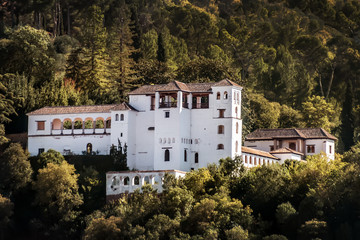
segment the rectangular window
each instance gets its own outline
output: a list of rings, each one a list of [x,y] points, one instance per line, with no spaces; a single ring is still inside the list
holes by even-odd
[[[270,145],[270,151],[274,151],[274,146],[272,145]]]
[[[45,121],[37,121],[37,130],[45,130]]]
[[[219,118],[224,118],[224,115],[225,109],[218,109],[219,111]]]
[[[38,151],[38,155],[39,155],[44,152],[44,148],[39,148]]]
[[[165,113],[165,118],[170,118],[170,113],[171,112],[167,111]]]
[[[329,153],[332,154],[332,146],[330,144],[329,149]]]
[[[307,145],[307,153],[315,153],[315,145]]]

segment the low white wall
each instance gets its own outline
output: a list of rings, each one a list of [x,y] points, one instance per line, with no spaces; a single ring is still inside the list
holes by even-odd
[[[166,171],[142,171],[120,172],[108,172],[106,175],[106,195],[108,196],[113,195],[117,195],[125,193],[133,193],[137,189],[139,189],[146,184],[149,184],[160,193],[163,191],[162,185],[163,183],[163,179],[166,173],[170,174],[175,175],[176,178],[183,177],[185,176],[186,172],[179,171],[175,170],[168,170]],[[136,180],[138,179],[138,185]]]

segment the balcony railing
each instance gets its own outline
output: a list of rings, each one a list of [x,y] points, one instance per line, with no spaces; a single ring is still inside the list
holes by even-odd
[[[183,108],[188,108],[189,106],[189,104],[184,102],[182,104]]]
[[[160,102],[159,104],[159,108],[176,108],[177,106],[177,102]]]
[[[209,103],[193,103],[193,104],[192,108],[195,109],[204,109],[209,108]]]

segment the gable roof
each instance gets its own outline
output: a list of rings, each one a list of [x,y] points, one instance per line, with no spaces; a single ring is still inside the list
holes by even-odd
[[[282,129],[258,129],[251,133],[247,135],[245,140],[249,141],[260,140],[286,139],[291,138],[314,139],[326,139],[337,140],[337,138],[332,135],[325,130],[321,128],[286,128]]]
[[[234,86],[242,88],[241,86],[232,81],[228,79],[224,79],[220,81],[215,83],[216,84],[211,85],[215,87],[222,86]]]
[[[274,156],[268,152],[263,151],[247,147],[242,146],[242,152],[245,153],[256,155],[269,158],[275,159],[279,160],[277,159],[280,159]]]
[[[225,79],[218,82],[196,83],[185,83],[178,81],[173,81],[166,84],[148,85],[144,85],[130,92],[129,95],[142,95],[155,94],[155,92],[168,91],[178,91],[191,92],[200,93],[204,92],[210,93],[212,92],[211,87],[228,86],[234,86],[242,88],[241,86],[233,82],[228,79]]]
[[[283,148],[277,149],[269,152],[272,154],[288,154],[290,153],[300,155],[304,155],[303,153],[295,151],[295,150],[285,147],[286,148]]]
[[[119,103],[121,104],[101,105],[91,105],[75,106],[71,106],[49,107],[44,107],[34,111],[28,113],[27,115],[43,115],[58,114],[62,114],[83,113],[108,113],[115,110],[132,110],[137,111],[137,110],[127,103]]]

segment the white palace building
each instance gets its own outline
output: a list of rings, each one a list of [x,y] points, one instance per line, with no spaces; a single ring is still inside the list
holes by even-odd
[[[241,97],[242,87],[229,80],[225,79],[214,83],[184,83],[176,81],[161,85],[145,85],[129,93],[129,103],[109,105],[53,107],[45,107],[29,113],[28,130],[28,149],[31,155],[37,155],[52,148],[64,154],[108,154],[112,145],[118,145],[118,141],[127,145],[127,161],[129,168],[139,170],[131,172],[107,172],[107,195],[117,195],[123,193],[130,192],[148,182],[161,191],[161,178],[167,172],[180,176],[193,169],[205,167],[210,163],[217,163],[221,158],[241,156],[245,166],[250,167],[263,164],[281,163],[286,159],[302,160],[307,153],[320,153],[320,151],[333,155],[335,138],[324,130],[289,130],[300,134],[291,136],[279,135],[277,130],[272,130],[271,134],[253,134],[253,138],[249,135],[245,142],[246,147],[241,147],[242,137]],[[310,147],[306,143],[311,143]]]

